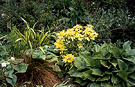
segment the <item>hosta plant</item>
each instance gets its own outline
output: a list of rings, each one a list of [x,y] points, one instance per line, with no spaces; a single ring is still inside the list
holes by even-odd
[[[128,87],[135,86],[135,49],[131,49],[130,44],[131,46],[131,42],[130,41],[126,41],[128,42],[125,42],[122,48],[123,49],[121,49],[114,44],[109,44],[105,43],[101,45],[95,44],[97,45],[94,45],[92,50],[90,52],[88,51],[80,52],[78,57],[75,57],[74,60],[74,66],[70,68],[69,73],[71,77],[75,77],[76,80],[75,81],[81,85],[83,86],[92,87]]]
[[[15,59],[14,57],[10,57],[12,58],[6,61],[4,60],[0,61],[0,65],[1,63],[0,68],[0,87],[6,87],[10,85],[10,86],[15,87],[16,81],[17,83],[17,78],[16,73],[25,73],[27,69],[28,64],[22,63],[24,61],[21,59]]]

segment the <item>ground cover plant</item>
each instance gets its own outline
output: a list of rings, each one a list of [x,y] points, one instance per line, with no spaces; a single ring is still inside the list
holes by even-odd
[[[70,87],[133,87],[135,84],[134,72],[135,44],[135,29],[134,0],[1,0],[0,3],[0,86],[5,87]]]

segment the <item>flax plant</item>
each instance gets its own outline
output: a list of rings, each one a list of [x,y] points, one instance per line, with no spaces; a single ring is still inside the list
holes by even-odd
[[[20,38],[19,38],[14,42],[16,43],[21,40],[26,44],[26,46],[30,47],[30,49],[33,49],[39,47],[42,51],[42,47],[41,47],[43,43],[44,43],[48,42],[46,41],[50,36],[51,35],[50,31],[46,32],[41,31],[43,30],[35,31],[35,29],[34,29],[37,23],[37,22],[34,24],[32,28],[30,27],[25,19],[21,18],[23,20],[27,27],[26,31],[23,32],[25,33],[21,33],[20,30],[15,27],[16,28],[14,28],[16,32]]]

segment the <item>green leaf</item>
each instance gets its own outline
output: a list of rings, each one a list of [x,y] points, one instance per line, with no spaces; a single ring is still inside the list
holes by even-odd
[[[84,71],[83,74],[86,78],[92,81],[95,81],[95,77],[91,75],[92,71],[90,70],[86,70],[88,71]]]
[[[10,70],[6,72],[5,71],[5,76],[11,78],[13,78],[13,75],[14,69]]]
[[[46,59],[46,57],[43,53],[42,51],[35,51],[34,53],[33,51],[32,57],[33,59],[37,59],[44,60]]]
[[[79,83],[82,87],[83,86],[87,84],[88,82],[79,78],[76,78],[75,82]]]
[[[135,63],[135,56],[129,56],[131,57],[123,58],[124,59],[133,63]]]
[[[112,49],[111,47],[111,52],[115,58],[119,58],[121,54],[121,52],[119,48],[115,47],[113,47]]]
[[[94,44],[95,51],[98,52],[102,49],[100,47],[97,43],[95,46]]]
[[[81,69],[82,65],[82,59],[79,57],[75,57],[74,60],[74,66],[78,68],[78,70],[81,70],[82,68]]]
[[[100,63],[105,67],[109,69],[111,66],[108,61],[106,61],[100,60]]]
[[[91,58],[93,57],[89,56],[83,56],[83,58],[85,61],[86,62],[86,66],[89,66],[94,67],[95,66],[95,62],[98,61]]]
[[[128,74],[130,72],[131,73],[135,71],[135,65],[133,64],[134,65],[129,65]]]
[[[119,70],[121,71],[118,71],[117,75],[123,79],[127,81],[127,79],[128,73],[125,71]]]
[[[132,42],[130,41],[128,41],[124,43],[123,48],[126,52],[127,51],[131,50],[131,47],[130,46]]]
[[[102,55],[105,56],[108,52],[107,48],[105,47],[100,50]]]
[[[122,70],[127,71],[128,69],[128,65],[123,61],[119,59],[118,60],[118,65],[121,71]]]
[[[126,52],[126,56],[135,56],[135,49],[132,49]]]
[[[116,68],[116,67],[118,63],[118,61],[116,60],[111,61],[113,62],[109,62]]]
[[[27,69],[28,65],[29,64],[22,63],[17,65],[13,68],[18,72],[16,73],[25,73]]]
[[[101,85],[96,83],[93,83],[89,86],[92,87],[101,87]]]
[[[56,64],[53,68],[53,70],[57,72],[61,72],[61,70],[59,66],[57,65]]]
[[[98,69],[92,69],[92,74],[95,75],[99,76],[103,76],[102,73],[102,71]]]
[[[13,87],[15,87],[16,82],[17,80],[17,76],[15,75],[13,75],[13,78],[6,78],[7,83],[11,84]]]
[[[130,75],[129,76],[129,77],[135,80],[135,74],[134,73]]]
[[[109,75],[99,78],[98,77],[96,81],[107,81],[111,78],[110,77]]]
[[[117,77],[113,75],[112,74],[111,81],[113,84],[118,84],[121,80]]]
[[[105,82],[107,83],[104,82],[100,84],[102,85],[100,86],[105,87],[113,87],[111,83]]]
[[[82,72],[80,72],[74,67],[73,67],[69,70],[68,74],[69,72],[70,76],[77,77],[81,77],[79,78],[85,79],[85,78]]]
[[[131,87],[135,86],[135,80],[133,79],[128,78],[127,82],[129,82],[130,83],[128,87],[130,87],[133,86]]]

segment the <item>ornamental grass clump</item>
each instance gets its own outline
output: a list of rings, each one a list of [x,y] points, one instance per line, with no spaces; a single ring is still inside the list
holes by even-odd
[[[84,41],[90,41],[96,39],[94,38],[98,36],[98,32],[97,34],[93,29],[93,26],[92,25],[88,25],[83,27],[83,26],[77,24],[77,25],[70,29],[68,29],[65,31],[66,30],[61,31],[58,33],[55,34],[59,37],[58,38],[54,44],[56,48],[55,50],[60,52],[61,55],[63,59],[62,58],[63,62],[68,63],[66,62],[70,63],[73,62],[74,59],[75,58],[73,57],[78,55],[78,53],[83,46]]]

